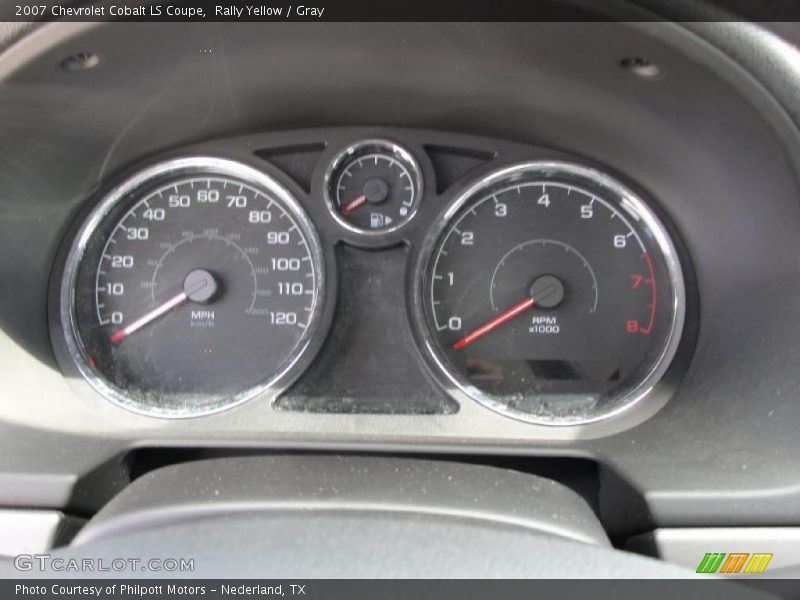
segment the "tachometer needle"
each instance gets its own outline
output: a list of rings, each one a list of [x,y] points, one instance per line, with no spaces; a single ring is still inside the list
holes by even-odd
[[[136,320],[123,329],[116,332],[110,339],[112,344],[116,344],[120,342],[128,336],[161,316],[167,312],[179,306],[188,300],[188,296],[185,291],[173,297]]]
[[[367,201],[367,197],[364,193],[353,200],[344,205],[342,209],[342,213],[345,217],[348,215]]]
[[[532,297],[528,297],[501,314],[471,332],[454,344],[452,349],[459,350],[472,343],[478,339],[516,317],[534,306],[537,301]]]

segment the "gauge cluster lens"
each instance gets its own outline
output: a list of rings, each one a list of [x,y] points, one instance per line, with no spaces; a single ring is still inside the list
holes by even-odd
[[[421,300],[436,362],[453,385],[472,398],[497,411],[522,420],[546,424],[574,424],[594,421],[616,414],[648,394],[665,371],[676,349],[684,317],[683,279],[675,250],[662,224],[640,198],[619,183],[597,171],[565,163],[532,163],[502,170],[473,186],[454,203],[442,222],[425,259]]]
[[[307,347],[319,317],[324,269],[317,236],[296,200],[273,179],[244,165],[225,160],[200,158],[171,161],[139,174],[112,192],[91,215],[68,259],[63,299],[67,338],[86,377],[107,397],[139,412],[171,416],[184,416],[211,412],[251,397],[289,375],[296,361]]]
[[[410,220],[416,212],[422,195],[422,178],[419,166],[409,151],[391,142],[380,140],[365,140],[348,148],[333,160],[326,177],[326,190],[329,206],[336,219],[349,230],[366,235],[377,235],[396,230]]]

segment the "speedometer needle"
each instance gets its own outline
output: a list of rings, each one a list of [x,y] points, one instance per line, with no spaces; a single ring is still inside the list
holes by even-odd
[[[179,306],[189,299],[185,291],[168,300],[162,304],[131,323],[111,336],[110,341],[113,344],[118,344],[129,335],[135,332],[161,316],[167,312]]]
[[[528,297],[501,314],[471,332],[454,344],[452,349],[459,350],[470,344],[531,308],[535,305],[536,301],[533,297]]]
[[[342,213],[345,217],[348,215],[360,206],[366,202],[367,198],[366,194],[362,194],[353,200],[344,205],[342,209]]]
[[[192,301],[200,304],[204,304],[210,301],[217,291],[217,282],[213,275],[207,271],[199,269],[189,273],[184,280],[183,291],[145,314],[111,336],[110,341],[112,345],[116,345],[133,333],[137,331],[187,301]]]

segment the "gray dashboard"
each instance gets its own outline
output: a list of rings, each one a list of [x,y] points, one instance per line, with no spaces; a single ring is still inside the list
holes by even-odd
[[[795,365],[800,359],[800,235],[797,49],[746,23],[682,25],[655,23],[509,23],[149,24],[45,24],[0,54],[0,274],[0,505],[90,512],[131,478],[129,456],[196,448],[205,453],[315,451],[429,454],[518,461],[555,475],[586,468],[603,526],[621,536],[660,527],[787,526],[800,520],[800,471],[796,455],[800,414],[800,382]],[[97,193],[133,169],[165,156],[214,152],[257,164],[294,188],[314,221],[323,221],[314,182],[325,159],[346,141],[371,135],[397,139],[424,156],[429,145],[479,150],[492,158],[451,181],[457,187],[486,169],[531,157],[567,156],[605,167],[647,190],[679,234],[692,293],[682,349],[658,396],[635,411],[597,425],[555,428],[514,421],[464,399],[453,405],[422,368],[408,321],[407,292],[416,243],[369,250],[342,243],[326,258],[335,265],[339,301],[380,293],[383,313],[405,337],[399,351],[405,367],[384,381],[365,380],[344,410],[296,410],[298,401],[317,397],[342,348],[308,370],[277,404],[252,401],[216,415],[170,422],[132,414],[86,389],[80,377],[57,363],[48,295],[59,268],[59,251]],[[57,68],[65,57],[78,52],[96,52],[103,60],[98,69],[66,72]],[[311,144],[323,148],[315,160],[282,162],[267,150]],[[660,77],[642,78],[619,64],[629,57],[645,57],[660,68]],[[331,305],[332,340],[346,341],[354,323]],[[432,212],[449,197],[448,187],[425,199]],[[417,397],[419,410],[400,410],[399,398]],[[757,49],[737,41],[758,39],[769,41]],[[378,397],[386,401],[378,411],[368,404]],[[378,280],[372,287],[359,285],[364,277]]]

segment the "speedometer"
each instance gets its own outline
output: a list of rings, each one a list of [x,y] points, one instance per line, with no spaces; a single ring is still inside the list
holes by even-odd
[[[69,253],[62,284],[61,315],[67,345],[82,374],[101,394],[131,410],[162,416],[187,416],[213,412],[286,384],[298,370],[298,361],[313,342],[321,311],[324,276],[318,237],[297,200],[273,178],[244,164],[216,158],[186,158],[158,164],[124,182],[103,199],[86,220]]]
[[[422,253],[418,294],[429,352],[452,388],[505,415],[539,424],[564,425],[592,422],[617,414],[649,395],[667,368],[677,348],[685,314],[683,277],[675,249],[662,223],[640,197],[616,180],[596,170],[560,161],[519,164],[496,172],[467,189],[446,212]]]

